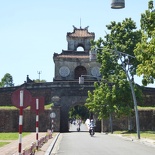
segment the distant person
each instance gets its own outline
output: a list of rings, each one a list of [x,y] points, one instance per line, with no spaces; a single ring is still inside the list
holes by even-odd
[[[90,131],[91,128],[95,129],[95,125],[96,126],[93,120],[94,119],[91,119],[89,125],[89,134],[91,130]]]
[[[81,122],[83,122],[81,120],[77,120],[77,131],[80,131]]]

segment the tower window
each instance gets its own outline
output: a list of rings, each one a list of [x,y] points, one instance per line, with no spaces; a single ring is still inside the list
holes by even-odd
[[[84,51],[84,48],[81,46],[79,46],[76,51]]]
[[[75,79],[77,79],[82,75],[87,75],[87,71],[85,67],[83,66],[79,66],[75,68],[74,75]]]
[[[81,52],[79,51],[85,51],[85,48],[83,44],[82,43],[78,43],[76,50],[77,51]]]

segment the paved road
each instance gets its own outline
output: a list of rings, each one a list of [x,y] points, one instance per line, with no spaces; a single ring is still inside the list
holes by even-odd
[[[85,131],[86,132],[77,132],[61,133],[55,146],[51,154],[52,155],[155,155],[155,147],[150,146],[143,144],[138,141],[133,141],[116,136],[112,135],[108,135],[100,133],[95,133],[94,137],[90,137],[89,133]],[[77,126],[72,126],[71,130],[73,131],[76,127]],[[82,124],[81,128],[86,130],[88,128],[85,128]]]
[[[73,125],[75,124],[70,124],[69,131],[72,132],[77,131],[78,124],[77,126],[77,124]],[[88,130],[88,128],[85,124],[81,124],[80,127],[80,131],[83,132],[87,132]]]

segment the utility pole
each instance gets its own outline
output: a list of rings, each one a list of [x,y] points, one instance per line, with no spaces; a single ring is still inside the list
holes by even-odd
[[[129,82],[130,87],[133,99],[134,105],[135,114],[136,120],[136,126],[138,139],[140,139],[140,131],[139,118],[137,104],[136,96],[134,90],[133,84],[130,77],[129,72],[130,63],[129,62],[129,57],[132,58],[136,59],[135,58],[135,57],[131,55],[127,54],[123,52],[117,51],[117,50],[115,47],[114,50],[111,50],[109,51],[118,55],[120,62],[121,60],[122,66],[122,67],[126,75]],[[92,50],[94,51],[90,51],[90,61],[92,60],[96,60],[97,50],[100,49],[104,49],[102,48],[96,48],[94,49]],[[79,83],[81,82],[82,85],[84,83],[84,79],[81,79],[84,77],[80,77]],[[127,60],[126,64],[124,64],[123,57],[121,56],[125,56],[128,61]],[[111,43],[113,44],[112,40]]]
[[[37,72],[39,76],[39,83],[40,81],[40,75],[42,72],[41,71],[37,71]]]

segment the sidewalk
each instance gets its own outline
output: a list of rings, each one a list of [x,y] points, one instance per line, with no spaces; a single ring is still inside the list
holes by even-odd
[[[18,147],[19,141],[17,140],[13,140],[12,142],[2,147],[0,147],[0,152],[4,154],[2,155],[16,155],[20,154],[18,152]],[[22,150],[30,147],[32,143],[36,142],[36,133],[34,133],[36,132],[32,133],[22,138]],[[36,155],[44,155],[49,148],[51,144],[55,138],[58,134],[59,133],[53,133],[52,136],[52,138],[50,139],[40,148],[39,149],[35,154]],[[42,136],[43,137],[48,133],[44,132],[40,132],[39,135],[39,140]]]
[[[127,137],[120,134],[114,134],[108,133],[109,134],[107,135],[115,136],[119,136],[119,137],[130,141],[137,142],[150,146],[155,147],[155,140],[150,139],[146,138],[142,138],[138,139],[135,137]],[[107,134],[107,133],[101,133],[103,134]]]

